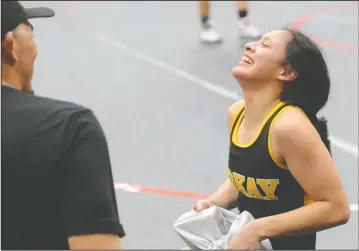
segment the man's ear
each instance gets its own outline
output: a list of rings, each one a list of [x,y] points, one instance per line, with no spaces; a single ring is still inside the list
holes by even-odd
[[[279,81],[286,82],[292,81],[296,79],[298,75],[296,71],[289,67],[283,67],[283,68],[280,74],[277,78]]]
[[[17,60],[17,57],[15,51],[15,41],[12,32],[8,32],[5,36],[4,40],[2,42],[2,59],[6,61],[5,62],[11,65],[14,65]]]

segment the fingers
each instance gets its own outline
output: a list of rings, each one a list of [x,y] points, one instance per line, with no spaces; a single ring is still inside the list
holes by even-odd
[[[200,203],[198,202],[197,202],[193,205],[192,210],[193,211],[194,211],[198,212],[200,207],[198,204]]]
[[[201,200],[199,201],[198,201],[193,205],[192,210],[198,212],[199,212],[210,207],[214,206],[216,204],[212,201],[205,200]]]
[[[193,205],[192,210],[198,212],[204,209],[201,208],[203,208],[202,201],[198,201]]]

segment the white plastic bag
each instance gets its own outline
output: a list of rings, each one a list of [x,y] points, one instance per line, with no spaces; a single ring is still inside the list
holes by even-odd
[[[254,220],[253,216],[246,211],[243,212],[238,215],[228,210],[215,206],[213,206],[200,212],[191,211],[184,214],[178,218],[174,225],[175,230],[190,249],[211,250],[222,249],[226,249],[235,234],[246,224]],[[268,250],[272,249],[270,241],[268,239],[261,242],[261,249],[266,249]]]

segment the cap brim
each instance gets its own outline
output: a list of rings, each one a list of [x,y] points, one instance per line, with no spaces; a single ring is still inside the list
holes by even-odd
[[[52,9],[45,7],[37,7],[33,8],[27,8],[25,9],[26,13],[26,19],[39,18],[47,18],[52,17],[56,14],[55,13]]]

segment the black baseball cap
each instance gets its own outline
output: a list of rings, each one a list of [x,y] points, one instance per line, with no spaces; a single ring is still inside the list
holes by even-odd
[[[56,13],[51,9],[46,7],[26,8],[21,4],[17,1],[1,1],[1,40],[3,40],[8,32],[12,31],[20,24],[30,19],[35,18],[42,18],[53,17]]]

